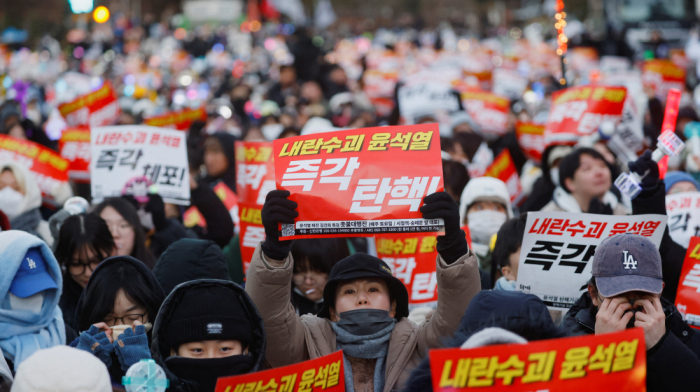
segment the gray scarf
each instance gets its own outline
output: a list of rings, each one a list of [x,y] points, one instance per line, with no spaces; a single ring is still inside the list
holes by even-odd
[[[13,230],[18,230],[23,231],[36,236],[42,238],[36,230],[40,223],[42,219],[42,217],[38,207],[27,211],[15,217],[14,219],[10,220],[10,225]]]
[[[374,391],[379,392],[383,391],[385,380],[385,365],[388,349],[390,337],[395,325],[395,319],[392,324],[373,334],[360,336],[349,333],[344,329],[338,326],[336,322],[331,323],[332,327],[336,334],[337,343],[337,347],[343,350],[346,391],[354,391],[353,375],[351,366],[345,355],[357,358],[368,359],[377,359],[375,366],[374,379]]]

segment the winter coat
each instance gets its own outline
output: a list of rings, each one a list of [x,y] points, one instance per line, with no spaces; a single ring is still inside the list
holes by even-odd
[[[167,220],[168,225],[160,230],[152,230],[148,238],[147,243],[149,246],[149,251],[158,259],[168,247],[179,240],[186,238],[197,238],[197,235],[193,232],[184,227],[184,226],[179,220],[171,218]]]
[[[154,324],[152,345],[151,343],[152,358],[163,368],[170,383],[168,391],[183,392],[199,392],[192,383],[179,378],[169,369],[165,361],[170,355],[171,348],[164,343],[164,334],[174,311],[186,292],[193,287],[202,287],[202,284],[207,284],[213,287],[222,287],[234,291],[239,298],[241,303],[246,309],[254,327],[253,334],[253,339],[249,348],[249,352],[256,357],[252,372],[262,370],[264,365],[266,341],[263,320],[251,299],[242,288],[232,282],[219,280],[207,280],[188,281],[176,287],[167,297],[163,303]]]
[[[661,303],[666,315],[666,333],[658,343],[647,352],[647,391],[651,392],[662,391],[697,391],[700,384],[700,335],[683,321],[682,316],[671,302],[661,296]],[[591,310],[592,303],[589,293],[585,292],[567,313],[561,326],[569,336],[575,336],[595,333],[595,317]]]
[[[17,182],[24,191],[24,198],[16,214],[9,219],[10,223],[10,227],[14,230],[20,230],[36,236],[43,240],[51,248],[54,241],[47,222],[43,220],[40,210],[42,203],[42,195],[38,185],[32,174],[24,167],[13,162],[4,161],[0,163],[0,169],[9,168],[15,176]],[[6,215],[11,212],[4,211]]]
[[[170,246],[159,258],[153,270],[154,275],[163,289],[165,293],[170,293],[178,284],[199,279],[207,279],[230,280],[227,268],[222,251],[213,241],[190,239],[181,239]]]
[[[290,302],[293,268],[294,261],[290,253],[284,261],[266,259],[259,244],[255,252],[248,272],[246,290],[262,315],[265,322],[265,331],[268,339],[267,356],[269,363],[274,367],[284,366],[330,354],[337,350],[336,337],[329,320],[311,315],[298,316]],[[438,303],[434,315],[420,327],[406,318],[398,320],[391,335],[387,354],[384,392],[399,390],[405,383],[411,372],[428,354],[429,349],[441,347],[446,339],[452,336],[459,326],[459,320],[473,297],[480,291],[480,281],[476,257],[470,252],[448,266],[441,256],[437,256]]]
[[[81,295],[83,291],[83,287],[82,287],[66,273],[63,274],[63,291],[59,301],[59,306],[62,311],[64,320],[66,327],[70,327],[74,331],[78,331],[78,325],[76,317],[77,306]],[[69,342],[73,340],[67,337],[67,341]]]
[[[553,199],[548,204],[543,207],[541,211],[556,212],[565,212],[582,213],[581,209],[578,203],[572,195],[560,187],[557,187],[554,192]],[[615,195],[611,192],[606,192],[603,198],[603,203],[609,206],[613,211],[612,215],[627,215],[628,212],[622,203],[620,203]]]

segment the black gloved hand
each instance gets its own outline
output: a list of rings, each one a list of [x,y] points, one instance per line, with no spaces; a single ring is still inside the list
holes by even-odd
[[[447,264],[451,264],[467,253],[469,249],[467,244],[465,232],[460,228],[459,215],[459,206],[447,192],[438,192],[424,197],[424,204],[420,209],[424,219],[433,219],[442,218],[445,223],[445,236],[437,236],[437,250]]]
[[[627,163],[631,173],[632,172],[637,173],[640,177],[644,176],[640,185],[645,189],[654,188],[659,182],[660,178],[658,163],[653,160],[651,150],[646,150],[636,161]]]
[[[169,225],[170,223],[166,217],[165,211],[165,207],[164,202],[162,198],[159,194],[148,194],[149,199],[145,206],[145,211],[151,214],[156,232],[165,230]]]
[[[292,240],[282,241],[279,240],[279,234],[278,223],[294,224],[294,219],[299,215],[296,209],[298,205],[297,203],[288,199],[290,192],[282,190],[273,190],[268,193],[261,214],[262,222],[265,229],[266,238],[262,245],[262,250],[266,257],[276,260],[285,260],[291,249]]]
[[[594,197],[591,201],[589,205],[587,213],[596,214],[609,215],[613,215],[613,211],[610,205],[604,203],[597,198]]]

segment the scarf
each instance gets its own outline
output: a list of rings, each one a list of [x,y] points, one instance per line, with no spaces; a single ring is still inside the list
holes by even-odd
[[[496,282],[495,285],[494,290],[509,291],[514,291],[516,290],[515,286],[515,282],[507,280],[505,276],[501,276]]]
[[[18,230],[23,231],[36,236],[43,240],[43,237],[37,232],[37,228],[41,222],[42,218],[41,214],[38,208],[34,208],[27,211],[19,215],[10,221],[10,227],[14,230]]]
[[[360,336],[349,333],[334,322],[331,325],[336,334],[337,343],[337,347],[343,350],[344,361],[345,381],[347,391],[354,391],[354,386],[352,368],[346,356],[365,359],[376,359],[374,375],[374,392],[383,392],[385,380],[385,365],[388,349],[390,337],[395,325],[395,319],[392,324],[373,334]]]

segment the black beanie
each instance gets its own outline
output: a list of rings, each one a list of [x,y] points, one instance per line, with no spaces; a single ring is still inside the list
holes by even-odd
[[[227,288],[207,286],[192,289],[186,292],[173,311],[169,321],[165,328],[165,340],[168,346],[174,349],[185,343],[210,340],[239,340],[244,347],[249,345],[252,339],[252,325],[247,313],[235,292]]]

